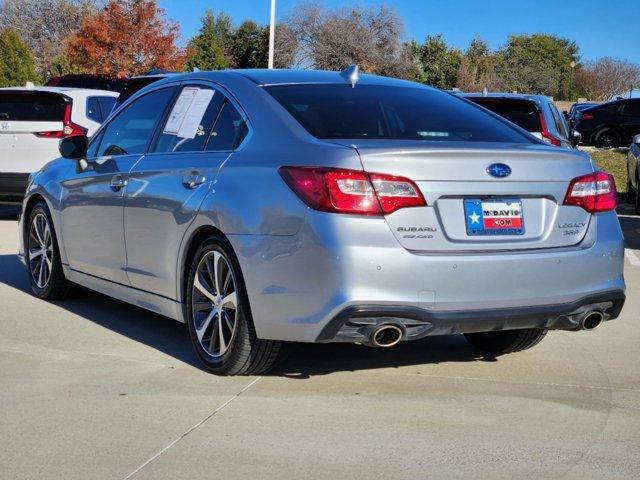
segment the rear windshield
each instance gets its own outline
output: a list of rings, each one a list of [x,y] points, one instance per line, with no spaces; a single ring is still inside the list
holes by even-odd
[[[457,97],[440,91],[422,88],[370,85],[357,85],[353,88],[346,84],[297,84],[293,85],[277,85],[264,87],[310,134],[321,139],[381,139],[402,140],[531,143],[528,138],[499,120]]]
[[[62,96],[54,93],[42,92],[0,92],[0,120],[25,121],[62,121],[63,119],[66,102]]]
[[[539,112],[534,102],[526,100],[512,99],[486,98],[470,98],[468,99],[482,106],[507,119],[513,123],[530,132],[542,132]]]

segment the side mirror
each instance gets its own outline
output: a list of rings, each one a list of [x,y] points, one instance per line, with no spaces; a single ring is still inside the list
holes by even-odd
[[[640,146],[640,134],[638,134],[634,136],[632,142],[633,140],[633,144]]]
[[[85,159],[88,148],[88,139],[86,135],[77,135],[75,136],[67,137],[60,140],[59,149],[61,156],[68,159],[77,160]]]
[[[576,130],[572,130],[571,135],[570,142],[572,146],[573,147],[574,147],[578,146],[582,139],[582,137],[581,133]]]

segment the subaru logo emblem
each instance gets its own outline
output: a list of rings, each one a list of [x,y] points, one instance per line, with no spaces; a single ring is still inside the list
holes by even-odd
[[[511,173],[511,169],[508,165],[500,163],[496,163],[488,166],[486,172],[490,175],[497,178],[503,178],[509,176]]]

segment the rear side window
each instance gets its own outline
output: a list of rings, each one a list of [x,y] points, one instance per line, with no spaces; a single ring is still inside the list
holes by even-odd
[[[173,96],[175,88],[165,88],[152,92],[137,99],[118,114],[105,128],[97,155],[102,156],[134,154],[141,154],[145,152],[159,119],[163,116],[164,112]]]
[[[513,123],[530,132],[542,132],[540,118],[540,114],[534,102],[528,100],[514,99],[488,98],[470,98],[468,99],[480,105],[505,118]]]
[[[88,97],[87,102],[87,108],[86,113],[88,118],[98,123],[102,123],[106,119],[113,108],[115,101],[115,97]]]
[[[557,108],[553,104],[549,103],[548,106],[551,112],[557,132],[561,134],[565,139],[568,139],[568,130],[566,126],[565,122]]]
[[[627,115],[640,116],[640,101],[628,101],[626,102],[625,102],[622,108],[622,114]]]
[[[154,151],[159,153],[170,152],[185,152],[202,151],[217,119],[221,108],[225,101],[225,97],[219,92],[210,87],[202,86],[187,86],[182,89],[171,109],[160,133],[159,139]]]
[[[238,147],[245,137],[248,131],[246,123],[244,119],[233,105],[227,100],[223,106],[220,114],[209,136],[209,140],[206,147],[207,151],[221,151],[232,150]]]
[[[57,122],[61,122],[64,116],[64,112],[67,104],[65,98],[58,94],[46,92],[6,92],[0,92],[0,120],[18,121]]]
[[[437,90],[422,88],[373,85],[357,85],[353,88],[346,84],[298,84],[294,85],[278,85],[263,87],[310,133],[320,139],[381,139],[402,140],[531,143],[529,138],[485,112],[454,96]]]

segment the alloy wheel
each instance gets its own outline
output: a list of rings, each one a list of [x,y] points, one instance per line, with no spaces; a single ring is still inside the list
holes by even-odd
[[[51,276],[53,259],[53,241],[50,226],[45,214],[39,213],[33,217],[30,227],[28,244],[29,266],[30,273],[34,282],[38,288],[44,289],[48,283]]]
[[[214,358],[220,358],[228,350],[235,335],[237,322],[237,286],[235,277],[228,260],[223,254],[217,251],[210,251],[199,262],[193,283],[192,298],[192,319],[199,342],[203,350],[210,356]]]

